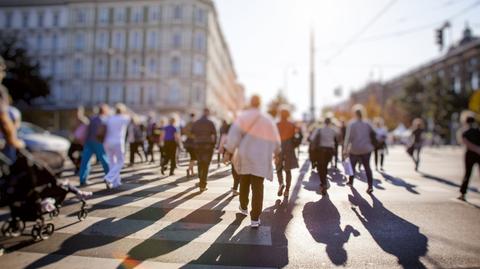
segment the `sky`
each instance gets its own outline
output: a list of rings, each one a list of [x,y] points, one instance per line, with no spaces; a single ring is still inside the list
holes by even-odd
[[[359,1],[347,0],[215,0],[222,29],[230,49],[239,80],[245,87],[248,96],[254,93],[261,94],[265,104],[277,95],[280,89],[283,89],[289,101],[296,106],[295,117],[299,117],[309,110],[309,52],[311,31],[315,34],[316,96],[315,100],[318,113],[320,107],[337,103],[349,97],[351,91],[358,90],[372,80],[386,81],[443,54],[435,43],[435,29],[441,27],[447,19],[452,27],[445,32],[445,43],[448,45],[459,40],[467,21],[475,34],[480,36],[480,0],[363,0]],[[344,94],[340,97],[334,96],[334,88],[342,88]]]

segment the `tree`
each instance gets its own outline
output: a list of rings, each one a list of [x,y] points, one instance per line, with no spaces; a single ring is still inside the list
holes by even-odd
[[[408,121],[411,122],[415,118],[421,118],[424,113],[425,87],[419,79],[413,78],[408,82],[403,91],[403,93],[398,100],[398,103],[401,107],[407,113],[408,117]]]
[[[273,118],[277,117],[279,110],[280,107],[284,105],[290,108],[291,111],[294,111],[295,109],[294,105],[288,102],[288,101],[285,97],[280,91],[273,100],[272,99],[268,105],[267,110],[267,111]]]
[[[19,45],[19,40],[15,35],[10,36],[2,35],[0,38],[0,54],[5,60],[7,69],[6,72],[6,77],[3,82],[3,83],[8,90],[14,102],[23,101],[30,105],[33,100],[40,97],[45,97],[49,95],[50,89],[49,80],[42,77],[40,73],[40,66],[38,62],[34,62],[29,56],[26,50]]]

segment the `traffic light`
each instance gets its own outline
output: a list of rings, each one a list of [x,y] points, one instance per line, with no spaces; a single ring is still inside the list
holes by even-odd
[[[437,44],[441,47],[439,48],[443,48],[444,43],[443,42],[443,29],[437,29],[436,32],[436,44]]]

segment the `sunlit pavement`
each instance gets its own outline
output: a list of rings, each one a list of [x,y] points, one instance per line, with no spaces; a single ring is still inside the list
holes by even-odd
[[[72,197],[61,210],[60,216],[52,220],[57,230],[48,240],[33,243],[28,236],[11,239],[2,238],[0,242],[5,250],[0,262],[2,268],[177,268],[220,268],[226,266],[266,268],[325,268],[336,267],[365,268],[423,268],[480,267],[480,201],[478,168],[473,176],[467,203],[456,200],[463,173],[463,151],[458,148],[425,149],[419,172],[414,172],[413,164],[401,147],[392,148],[386,158],[385,173],[375,173],[375,190],[372,196],[365,194],[366,183],[356,179],[353,189],[345,186],[345,180],[336,170],[331,170],[332,179],[329,196],[321,197],[318,193],[319,178],[311,172],[305,153],[301,153],[301,168],[295,171],[289,201],[276,196],[277,183],[266,182],[262,226],[256,230],[249,228],[250,220],[237,214],[238,198],[230,195],[232,180],[228,167],[213,165],[207,191],[199,194],[195,178],[186,178],[184,161],[174,177],[162,178],[158,165],[143,164],[124,170],[123,177],[125,184],[118,190],[106,190],[98,166],[91,178],[93,185],[86,189],[96,192],[90,202],[90,213],[85,221],[79,222],[75,215],[80,206]]]

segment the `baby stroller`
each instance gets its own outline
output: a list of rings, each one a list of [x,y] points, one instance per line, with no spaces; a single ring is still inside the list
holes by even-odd
[[[34,240],[42,240],[47,238],[54,233],[55,228],[52,223],[46,223],[44,216],[48,214],[51,218],[59,215],[61,205],[69,192],[77,194],[80,193],[76,188],[67,184],[62,184],[58,182],[56,176],[46,164],[36,159],[30,153],[24,150],[17,151],[17,159],[12,164],[4,155],[1,159],[0,200],[0,206],[8,206],[10,210],[10,219],[2,225],[1,231],[4,236],[19,236],[25,231],[25,222],[35,222],[30,234]],[[78,219],[82,220],[86,218],[88,214],[85,200],[80,198],[81,204],[81,208],[77,215]]]

